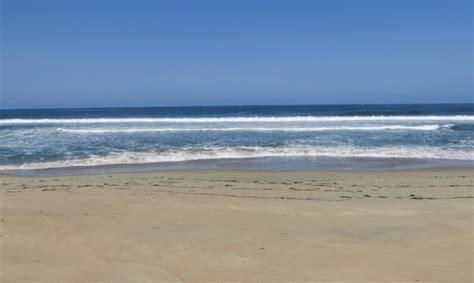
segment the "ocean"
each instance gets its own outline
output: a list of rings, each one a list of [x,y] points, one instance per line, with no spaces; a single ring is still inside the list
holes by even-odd
[[[278,170],[380,170],[437,167],[472,167],[474,158],[474,104],[418,104],[414,105],[325,105],[303,106],[229,106],[65,109],[0,110],[0,172],[24,175],[52,175],[147,171],[152,170],[220,168]]]

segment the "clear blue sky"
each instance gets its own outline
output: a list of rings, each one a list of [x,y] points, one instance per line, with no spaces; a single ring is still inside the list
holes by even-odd
[[[1,0],[2,17],[1,22],[2,74],[0,108],[89,107],[129,106],[289,104],[394,103],[414,103],[473,102],[472,2],[452,0],[307,1],[197,1],[159,1],[63,0],[49,1]]]

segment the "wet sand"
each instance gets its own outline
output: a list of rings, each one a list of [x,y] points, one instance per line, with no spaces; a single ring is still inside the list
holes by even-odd
[[[334,281],[473,282],[474,228],[474,175],[471,169],[431,169],[425,170],[378,172],[251,172],[224,170],[156,172],[152,173],[55,177],[28,177],[0,176],[1,211],[0,222],[1,282],[183,282],[238,281],[243,282]]]

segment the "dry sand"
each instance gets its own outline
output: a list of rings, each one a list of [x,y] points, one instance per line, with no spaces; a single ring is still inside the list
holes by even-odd
[[[316,281],[473,282],[473,218],[474,198],[472,169],[440,169],[433,170],[378,172],[255,172],[233,171],[187,171],[64,177],[24,177],[0,176],[1,216],[1,247],[0,282],[142,282],[279,281]]]

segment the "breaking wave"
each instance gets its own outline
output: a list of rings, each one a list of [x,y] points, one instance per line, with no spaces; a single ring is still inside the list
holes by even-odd
[[[321,122],[366,121],[474,121],[474,115],[457,115],[453,116],[311,116],[271,117],[217,117],[183,118],[94,118],[72,119],[0,119],[0,125],[38,124],[83,124],[106,123],[217,123],[240,122]]]
[[[92,129],[72,129],[58,128],[57,131],[61,132],[86,134],[90,133],[94,134],[109,133],[125,133],[148,132],[189,132],[212,131],[220,131],[224,132],[241,131],[264,132],[307,132],[330,131],[373,131],[396,130],[405,130],[432,131],[452,127],[454,126],[449,124],[447,125],[425,125],[411,126],[395,125],[373,126],[348,126],[326,127],[301,127],[279,128],[257,127],[247,128],[243,127],[219,128],[131,128],[133,129],[125,128],[118,128],[112,129],[108,128]]]
[[[177,162],[200,160],[233,159],[275,157],[308,157],[315,158],[319,157],[352,158],[356,157],[375,158],[410,158],[433,159],[468,160],[474,160],[474,152],[463,150],[443,150],[433,147],[387,147],[377,148],[347,147],[253,147],[214,147],[212,148],[185,148],[160,152],[132,152],[110,153],[104,156],[95,155],[91,155],[87,158],[46,162],[29,163],[20,165],[6,165],[0,166],[0,170],[17,170],[40,169],[72,167],[112,165],[124,165],[154,163]]]

